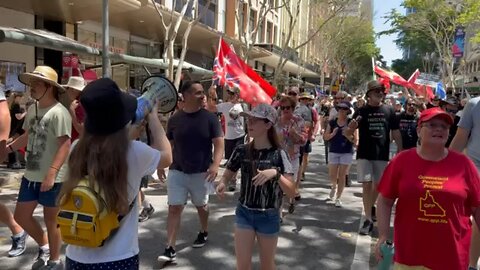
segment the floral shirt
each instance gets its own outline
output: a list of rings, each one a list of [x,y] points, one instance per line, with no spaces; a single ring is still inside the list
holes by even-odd
[[[277,136],[279,137],[279,141],[283,148],[287,153],[290,160],[297,158],[299,158],[300,154],[300,147],[305,144],[305,140],[302,140],[302,142],[296,143],[290,138],[289,134],[291,129],[295,130],[298,134],[302,134],[302,136],[306,137],[305,130],[305,122],[300,116],[295,115],[286,123],[282,122],[282,119],[280,118],[275,127],[276,127]]]

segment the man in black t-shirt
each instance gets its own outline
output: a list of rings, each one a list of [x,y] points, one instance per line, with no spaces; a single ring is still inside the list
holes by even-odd
[[[357,178],[363,187],[363,201],[366,219],[359,233],[365,235],[369,234],[373,229],[373,224],[375,213],[374,207],[378,194],[376,188],[389,159],[390,131],[397,145],[398,152],[402,150],[402,139],[399,130],[398,122],[393,107],[382,104],[385,94],[385,87],[380,83],[376,81],[372,81],[368,83],[368,89],[366,95],[368,99],[367,105],[357,110],[353,116],[353,120],[350,122],[347,134],[352,134],[357,127],[359,130],[359,141],[357,149]]]
[[[418,137],[416,129],[417,127],[417,122],[418,118],[417,111],[417,105],[413,99],[409,98],[405,104],[405,111],[399,115],[399,128],[402,138],[402,145],[403,149],[408,149],[413,148],[417,146]]]
[[[217,117],[212,113],[202,108],[205,92],[200,82],[183,82],[180,92],[184,99],[184,108],[178,111],[169,119],[166,134],[172,145],[173,161],[168,174],[167,181],[168,205],[169,203],[167,226],[167,246],[163,255],[159,256],[158,261],[171,262],[176,259],[175,246],[177,232],[180,226],[181,214],[189,196],[191,197],[192,203],[196,206],[202,228],[193,244],[195,248],[203,247],[206,243],[208,234],[208,197],[214,181],[217,175],[219,166],[223,156],[224,147],[223,134]],[[212,144],[213,146],[213,157],[212,154]]]

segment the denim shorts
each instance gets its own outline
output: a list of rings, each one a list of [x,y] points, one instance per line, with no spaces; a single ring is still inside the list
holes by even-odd
[[[24,177],[22,177],[21,184],[17,201],[20,202],[25,202],[36,201],[45,207],[56,207],[57,205],[56,200],[61,188],[62,183],[55,183],[51,189],[45,192],[40,192],[41,182],[36,182],[30,181]]]
[[[65,270],[100,270],[104,269],[106,270],[110,269],[123,270],[139,270],[139,255],[134,256],[126,259],[116,261],[101,263],[96,263],[88,264],[80,263],[70,259],[70,258],[66,257],[66,265]]]
[[[329,152],[329,164],[335,165],[339,164],[340,165],[348,165],[352,164],[353,160],[353,153],[337,153]]]
[[[235,213],[236,214],[235,221],[237,228],[251,230],[259,234],[269,236],[275,236],[279,233],[280,227],[280,218],[279,209],[274,209],[260,210],[250,209],[238,203]]]

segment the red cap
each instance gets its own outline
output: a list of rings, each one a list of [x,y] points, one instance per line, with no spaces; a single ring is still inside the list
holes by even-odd
[[[442,118],[445,121],[451,126],[454,122],[451,116],[443,110],[438,107],[433,107],[422,112],[418,121],[418,125],[424,122],[426,122],[436,117]]]

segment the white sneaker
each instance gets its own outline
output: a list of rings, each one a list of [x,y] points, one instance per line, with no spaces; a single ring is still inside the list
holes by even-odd
[[[334,201],[334,197],[336,192],[336,188],[331,188],[329,195],[329,199],[330,201]]]
[[[340,208],[341,206],[342,208],[342,203],[340,199],[336,199],[335,202],[335,206]]]

